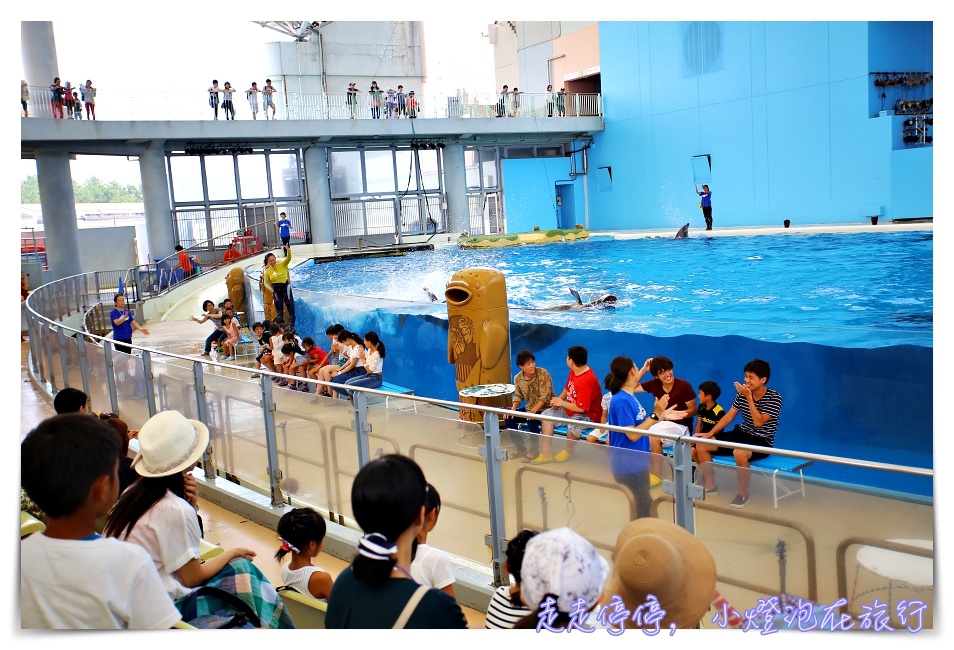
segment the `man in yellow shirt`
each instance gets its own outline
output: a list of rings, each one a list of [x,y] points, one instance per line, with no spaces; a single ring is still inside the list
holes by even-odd
[[[265,290],[273,294],[273,298],[277,314],[277,321],[280,323],[284,322],[284,307],[288,307],[288,325],[294,329],[295,317],[294,299],[291,295],[289,264],[292,258],[290,245],[283,245],[286,254],[282,261],[277,261],[276,256],[272,253],[267,254],[265,261],[265,268],[263,272],[263,283]]]

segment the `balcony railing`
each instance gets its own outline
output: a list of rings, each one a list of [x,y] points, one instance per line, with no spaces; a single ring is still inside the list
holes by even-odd
[[[472,118],[527,117],[545,118],[602,116],[602,98],[600,94],[580,93],[522,93],[508,95],[505,102],[497,94],[483,93],[454,95],[417,96],[416,118]],[[100,89],[96,95],[97,120],[212,120],[214,116],[207,92],[181,91],[157,91],[146,94],[139,91]],[[276,118],[283,120],[347,119],[410,119],[407,101],[402,111],[396,100],[390,104],[385,95],[377,107],[369,93],[359,93],[350,104],[346,93],[315,93],[281,92],[275,94]],[[29,118],[53,118],[49,87],[30,87]],[[232,94],[236,120],[253,120],[252,110],[243,90]],[[271,119],[271,109],[266,110],[259,94],[257,120]],[[219,121],[225,121],[224,110],[220,107],[218,113]],[[86,120],[86,113],[84,105],[79,115]],[[64,121],[69,118],[64,106]]]

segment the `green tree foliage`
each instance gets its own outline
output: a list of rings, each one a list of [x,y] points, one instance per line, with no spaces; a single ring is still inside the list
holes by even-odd
[[[73,180],[74,202],[79,203],[142,203],[142,191],[141,186],[127,185],[120,185],[116,180],[105,182],[94,176],[80,184]],[[37,175],[32,175],[21,181],[21,204],[38,204],[40,201]]]

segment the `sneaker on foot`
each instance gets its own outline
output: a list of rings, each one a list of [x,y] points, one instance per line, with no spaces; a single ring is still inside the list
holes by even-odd
[[[286,381],[280,381],[278,384],[279,387],[288,387],[288,382]]]
[[[546,456],[541,454],[529,462],[536,465],[540,464],[544,464],[554,462],[554,458],[551,456]]]
[[[662,482],[661,478],[653,474],[650,474],[650,488],[659,486]]]
[[[251,375],[250,378],[255,379],[262,377],[260,373],[255,373]]]
[[[737,494],[730,504],[730,507],[740,509],[745,507],[749,500],[749,496],[747,495],[743,496],[739,494]]]
[[[203,352],[200,356],[206,357],[210,357],[211,356],[209,352]]]
[[[564,449],[559,452],[554,458],[555,462],[561,463],[566,462],[572,456]]]
[[[707,495],[714,495],[719,493],[718,485],[713,486],[715,487],[709,488],[704,488],[706,496]]]

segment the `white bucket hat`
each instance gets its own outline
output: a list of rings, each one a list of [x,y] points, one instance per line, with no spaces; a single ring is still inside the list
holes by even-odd
[[[185,470],[200,458],[209,444],[209,430],[202,422],[185,418],[180,412],[171,410],[157,413],[142,426],[138,435],[140,451],[134,459],[132,465],[139,474],[145,477],[163,477]]]
[[[603,591],[603,585],[609,573],[609,564],[596,550],[592,544],[573,530],[563,527],[541,533],[528,540],[521,570],[521,594],[531,611],[535,611],[548,593],[557,598],[556,609],[568,615],[580,598],[584,599],[589,607],[596,605]]]

